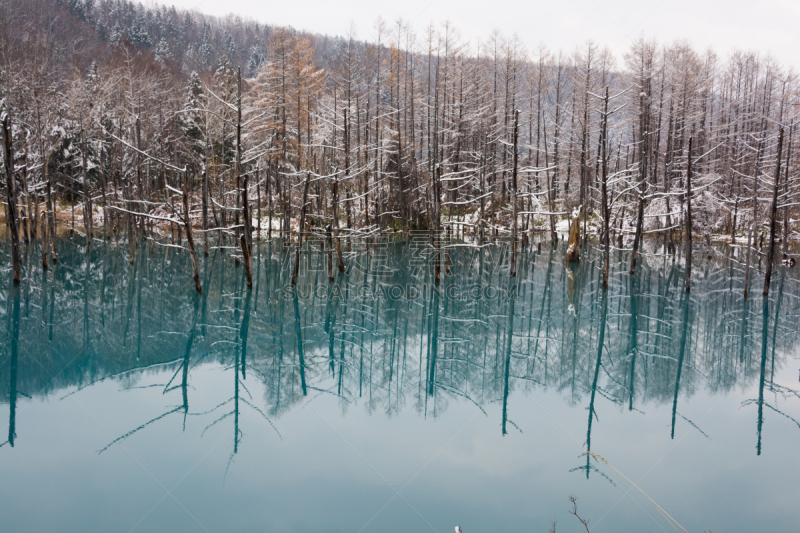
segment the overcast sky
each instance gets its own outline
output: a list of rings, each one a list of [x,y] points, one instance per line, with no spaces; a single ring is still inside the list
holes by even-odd
[[[396,2],[381,0],[302,0],[277,1],[248,0],[161,0],[165,3],[214,15],[238,14],[267,24],[292,26],[297,29],[332,35],[345,35],[351,23],[355,24],[358,39],[372,40],[375,34],[374,22],[379,15],[391,24],[399,17],[412,22],[419,35],[429,23],[439,24],[449,19],[466,39],[486,39],[494,27],[509,37],[516,32],[529,50],[543,43],[552,49],[572,50],[589,39],[615,49],[618,58],[636,36],[656,37],[661,43],[686,38],[700,51],[710,47],[724,57],[735,48],[773,54],[784,66],[800,69],[800,0],[554,0],[549,2],[501,0],[403,0]]]

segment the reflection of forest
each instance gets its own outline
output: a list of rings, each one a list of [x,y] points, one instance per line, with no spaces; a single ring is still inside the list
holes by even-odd
[[[11,404],[10,440],[13,444],[14,406],[20,396],[32,397],[112,379],[131,387],[144,372],[171,372],[170,388],[183,390],[182,411],[189,411],[191,369],[213,360],[232,370],[233,401],[240,402],[239,387],[251,379],[264,382],[267,398],[247,400],[269,417],[280,417],[307,395],[324,393],[341,397],[342,407],[363,401],[368,410],[393,414],[407,407],[434,416],[443,412],[451,399],[465,399],[481,406],[502,401],[504,433],[514,425],[507,398],[538,387],[556,390],[571,404],[589,405],[589,442],[594,404],[601,396],[627,410],[652,402],[673,405],[673,429],[682,399],[700,389],[721,393],[760,380],[759,413],[764,409],[764,388],[776,390],[771,377],[784,363],[797,335],[798,282],[788,271],[778,270],[768,302],[759,296],[743,299],[743,266],[724,249],[696,268],[691,295],[683,291],[682,259],[649,256],[634,278],[628,277],[624,254],[615,252],[608,292],[600,289],[600,256],[587,250],[580,265],[565,267],[562,250],[527,248],[520,254],[517,278],[508,278],[507,248],[453,248],[451,275],[445,277],[440,291],[431,291],[431,275],[408,246],[394,244],[351,255],[348,261],[359,266],[329,285],[323,266],[324,256],[310,256],[295,292],[287,291],[292,253],[264,243],[255,250],[253,290],[247,291],[243,269],[218,250],[201,263],[203,295],[196,295],[186,266],[187,256],[172,249],[144,247],[131,265],[124,250],[101,244],[92,248],[88,266],[83,247],[72,242],[64,242],[58,264],[43,274],[29,253],[27,275],[19,289],[3,289],[1,310],[6,329],[0,362],[0,399]]]

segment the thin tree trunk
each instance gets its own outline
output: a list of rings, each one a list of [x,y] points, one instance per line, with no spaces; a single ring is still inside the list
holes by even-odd
[[[792,141],[793,137],[794,123],[790,124],[789,141],[787,147],[786,166],[784,184],[784,196],[786,197],[785,202],[788,198],[789,170],[790,169],[791,159]],[[788,207],[783,207],[783,213],[784,217],[783,224],[783,255],[786,256],[788,252],[789,235],[788,216]]]
[[[549,215],[551,242],[552,246],[556,246],[558,241],[558,236],[556,230],[555,199],[555,183],[556,179],[555,172],[552,181],[550,177],[550,171],[546,169],[545,174],[546,181]],[[549,168],[549,164],[547,144],[546,120],[544,120],[543,137],[544,135],[544,145],[545,167]]]
[[[84,143],[82,154],[82,188],[84,203],[84,224],[87,252],[90,250],[92,235],[92,219],[91,204],[88,180],[87,168],[86,143]]]
[[[686,233],[685,246],[686,275],[685,288],[686,292],[690,292],[691,286],[692,254],[692,219],[691,200],[692,190],[691,186],[692,168],[692,152],[693,138],[690,137],[688,146],[687,167],[686,198],[687,207],[686,208],[686,218],[685,229]]]
[[[189,205],[188,176],[186,172],[183,172],[183,192],[182,197],[183,201],[184,221],[193,272],[193,278],[196,290],[198,294],[202,294],[202,290],[197,262],[195,247],[192,230],[190,211]]]
[[[334,281],[333,261],[332,257],[333,253],[332,229],[329,223],[326,228],[327,246],[327,261],[328,281]]]
[[[516,276],[517,236],[517,219],[518,205],[517,176],[518,154],[518,131],[519,111],[515,109],[514,118],[512,168],[512,232],[511,255],[510,276]]]
[[[333,203],[333,230],[335,242],[337,258],[337,264],[339,272],[344,272],[345,269],[342,256],[341,245],[339,234],[339,222],[338,191],[338,176],[334,175],[332,187]]]
[[[767,296],[769,292],[773,264],[775,251],[775,241],[777,226],[777,206],[781,167],[783,140],[784,142],[784,128],[781,127],[779,133],[775,174],[772,203],[770,213],[770,234],[766,262],[766,269],[763,295]]]
[[[633,247],[630,264],[629,274],[633,275],[635,270],[640,248],[642,245],[644,209],[644,196],[647,179],[649,144],[648,138],[649,134],[648,129],[650,108],[649,103],[649,80],[648,78],[647,89],[645,93],[645,87],[641,87],[640,100],[639,127],[640,131],[640,170],[639,199],[637,215],[637,223],[635,231]]]
[[[242,112],[241,89],[241,67],[239,67],[237,73],[237,113],[236,136],[236,164],[237,198],[241,203],[241,212],[243,219],[243,252],[246,276],[248,288],[252,288],[252,265],[251,261],[252,249],[252,221],[250,215],[248,203],[249,173],[244,173],[242,180],[241,160],[242,156],[241,119]]]
[[[23,238],[25,245],[25,255],[27,258],[27,252],[31,237],[34,232],[32,226],[29,231],[29,219],[32,218],[30,207],[30,198],[28,194],[27,181],[26,177],[27,169],[27,154],[23,154],[24,159],[22,167],[19,173],[19,178],[21,189],[22,197],[20,200],[21,205],[19,206],[20,212],[20,219]]]
[[[749,294],[749,281],[750,277],[751,257],[751,243],[752,245],[755,229],[756,224],[754,219],[750,229],[748,233],[747,243],[746,262],[745,270],[744,289],[744,298],[748,298]]]
[[[268,213],[268,225],[267,234],[268,240],[271,240],[272,234],[272,213],[273,207],[272,202],[271,179],[271,163],[272,162],[268,161],[267,166],[266,173],[267,171],[266,180],[266,188],[268,207],[267,205]]]
[[[206,152],[206,157],[205,166],[203,174],[202,193],[202,214],[203,236],[203,253],[205,257],[209,257],[209,243],[208,239],[209,227],[208,211],[209,197],[209,172],[210,168],[208,150]]]
[[[760,173],[762,152],[764,147],[765,137],[764,129],[762,131],[762,137],[759,143],[758,152],[756,158],[755,170],[753,176],[753,218],[750,231],[748,237],[746,261],[744,287],[744,297],[748,299],[749,293],[749,288],[751,273],[751,247],[755,249],[755,241],[757,232],[758,200],[758,181]]]
[[[603,120],[601,133],[602,137],[602,180],[601,184],[602,190],[602,195],[603,237],[604,259],[602,285],[605,289],[608,285],[608,279],[610,263],[610,246],[609,225],[610,213],[608,201],[607,184],[607,149],[608,145],[607,134],[608,110],[609,96],[609,89],[607,85],[606,88],[604,102]]]
[[[12,256],[13,282],[15,285],[20,283],[20,260],[19,233],[17,223],[18,214],[16,202],[17,198],[13,164],[12,135],[10,119],[6,114],[2,120],[4,156],[4,168],[6,177],[8,213],[8,222],[7,226],[10,234],[12,246]]]
[[[256,166],[256,179],[257,205],[257,214],[258,218],[257,231],[257,238],[260,242],[261,238],[262,214],[261,206],[262,202],[261,193],[261,188],[259,184],[259,168],[260,167]]]
[[[304,188],[303,199],[300,218],[298,240],[295,257],[294,268],[290,285],[295,286],[298,278],[300,261],[305,225],[305,220],[307,205],[307,199],[311,176],[310,172],[307,172]]]
[[[641,180],[638,193],[639,198],[637,214],[637,222],[635,231],[633,247],[630,264],[629,274],[633,275],[636,267],[636,263],[641,245],[643,229],[643,219],[644,215],[643,211],[644,207],[644,193],[646,177],[646,160],[641,162],[642,167]]]
[[[46,214],[47,213],[43,212],[40,219],[41,225],[41,246],[42,266],[43,270],[47,270],[49,265],[48,266],[47,249],[48,245],[47,224],[47,219]]]
[[[56,236],[56,221],[55,204],[52,193],[53,183],[52,174],[47,173],[47,168],[49,164],[49,154],[45,157],[44,178],[47,184],[47,205],[51,254],[52,261],[54,264],[58,262],[58,257],[55,244]]]

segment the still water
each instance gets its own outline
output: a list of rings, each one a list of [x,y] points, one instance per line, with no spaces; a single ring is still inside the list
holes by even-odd
[[[650,252],[633,278],[627,275],[627,254],[614,251],[608,291],[600,289],[601,255],[586,249],[580,265],[564,265],[564,248],[529,247],[520,253],[517,278],[508,278],[508,247],[454,248],[440,290],[433,290],[429,249],[425,241],[349,246],[345,274],[328,284],[325,257],[312,241],[295,291],[288,288],[294,254],[275,243],[256,246],[252,290],[247,289],[244,271],[225,250],[200,259],[203,296],[194,293],[187,253],[148,245],[138,250],[131,265],[125,244],[94,244],[88,260],[82,240],[61,241],[59,263],[43,274],[32,246],[19,290],[9,287],[10,273],[0,275],[2,334],[0,341],[0,530],[12,532],[247,531],[312,532],[451,532],[459,522],[466,532],[546,531],[556,519],[558,532],[583,530],[567,511],[571,494],[592,531],[796,531],[800,440],[798,269],[778,268],[768,300],[761,296],[762,275],[756,272],[750,299],[743,299],[743,261],[726,249],[697,253],[692,293],[683,292],[683,262]],[[7,248],[2,250],[0,264],[9,265]]]

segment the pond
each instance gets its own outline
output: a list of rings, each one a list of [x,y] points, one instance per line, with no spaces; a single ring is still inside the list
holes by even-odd
[[[744,259],[726,247],[697,251],[691,294],[685,292],[683,258],[666,256],[652,243],[634,276],[628,276],[628,253],[614,250],[608,290],[600,288],[602,256],[589,246],[578,264],[564,264],[565,246],[527,246],[519,252],[517,277],[509,278],[509,246],[454,246],[440,286],[434,286],[427,239],[408,240],[345,244],[346,271],[327,281],[327,258],[316,241],[308,243],[296,289],[290,287],[293,247],[285,252],[278,242],[254,244],[252,289],[248,290],[243,267],[224,249],[199,258],[203,295],[195,293],[186,251],[147,244],[136,249],[131,263],[125,243],[95,243],[87,256],[83,239],[59,241],[59,262],[43,273],[35,244],[23,262],[23,284],[12,289],[7,266],[2,275],[0,361],[0,513],[4,531],[115,531],[450,532],[459,523],[466,532],[548,531],[555,519],[558,531],[583,531],[583,526],[568,511],[570,494],[592,531],[796,531],[800,400],[798,346],[800,291],[796,269],[777,267],[768,299],[761,296],[763,273],[754,271],[750,298],[743,298]],[[9,265],[8,245],[0,251],[0,264]]]

